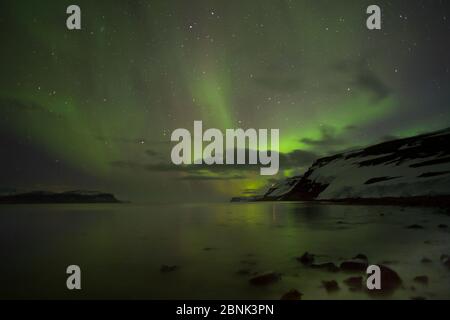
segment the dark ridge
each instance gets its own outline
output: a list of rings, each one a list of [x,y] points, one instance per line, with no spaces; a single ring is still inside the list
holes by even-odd
[[[290,186],[294,185],[301,178],[297,176],[296,177],[288,178],[285,183]],[[277,185],[276,185],[268,189],[265,195],[267,196],[271,196],[270,195],[273,191],[277,190]]]
[[[74,191],[58,193],[38,191],[39,192],[33,192],[10,195],[2,196],[0,198],[0,204],[58,204],[67,203],[65,204],[74,203],[121,203],[113,194],[105,193],[90,192]]]
[[[286,194],[279,198],[279,200],[289,201],[296,200],[313,200],[329,186],[329,184],[323,184],[315,182],[310,180],[305,177],[303,177],[293,188],[288,194]]]
[[[413,154],[413,158],[417,158],[418,155],[425,157],[429,155],[436,155],[436,150],[444,150],[446,154],[450,154],[450,147],[446,142],[448,139],[448,133],[450,133],[450,128],[449,128],[435,132],[396,140],[389,141],[374,145],[348,155],[345,159],[349,159],[355,157],[371,156],[376,155],[383,155],[396,152],[405,156]],[[400,149],[406,145],[409,148]]]
[[[231,202],[248,202],[257,201],[262,197],[257,195],[258,196],[250,196],[232,197],[230,201]]]
[[[321,158],[317,160],[316,161],[312,166],[312,167],[317,166],[323,166],[335,160],[343,157],[343,154],[337,154],[335,155]]]
[[[401,178],[398,176],[396,177],[380,177],[372,178],[366,181],[364,184],[372,184],[384,181],[386,181],[394,179]]]
[[[419,178],[423,178],[436,176],[443,175],[450,173],[450,171],[443,171],[439,172],[430,172],[424,173],[418,176]]]
[[[450,157],[445,157],[447,158],[436,159],[422,162],[410,165],[410,167],[414,168],[426,166],[432,165],[445,163],[450,162]]]

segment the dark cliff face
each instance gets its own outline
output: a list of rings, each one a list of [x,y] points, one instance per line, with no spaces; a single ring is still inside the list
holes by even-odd
[[[311,179],[310,178],[316,168],[322,167],[333,161],[342,157],[342,154],[338,154],[333,156],[321,158],[315,161],[306,173],[299,179],[290,192],[280,198],[280,200],[290,201],[291,200],[302,200],[306,201],[315,199],[328,187],[329,183],[323,183],[317,182]]]
[[[425,197],[450,195],[450,128],[441,131],[380,143],[363,149],[342,153],[319,159],[315,162],[303,176],[291,178],[273,187],[264,195],[263,200],[328,200],[388,198],[392,199]]]
[[[328,187],[328,184],[323,184],[315,182],[310,180],[306,177],[302,177],[290,192],[280,197],[279,200],[289,201],[302,200],[304,201],[316,199],[320,194],[322,192]]]
[[[9,195],[0,197],[0,204],[29,204],[36,203],[36,204],[43,203],[41,204],[48,203],[119,203],[120,201],[116,199],[113,194],[92,192],[73,191],[69,192],[58,193],[44,192],[33,192]]]

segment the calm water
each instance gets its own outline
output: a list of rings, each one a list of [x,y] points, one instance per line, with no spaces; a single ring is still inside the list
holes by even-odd
[[[332,261],[336,263],[360,253],[367,254],[371,263],[385,263],[398,272],[404,281],[404,288],[399,289],[387,298],[407,299],[418,296],[434,299],[450,299],[450,270],[445,268],[438,259],[443,254],[450,254],[450,230],[437,228],[440,223],[450,225],[450,217],[437,209],[364,206],[324,205],[301,203],[252,203],[248,204],[168,205],[32,205],[0,206],[0,298],[94,298],[207,299],[228,298],[279,299],[283,293],[295,287],[304,294],[303,299],[371,299],[365,292],[352,292],[341,282],[350,274],[334,273],[305,268],[294,259],[306,251],[318,254],[324,262]],[[235,274],[239,269],[250,269],[252,273],[272,270],[283,274],[282,280],[266,287],[252,287],[248,281],[250,276]],[[70,293],[65,286],[66,277],[65,268],[73,263],[82,268],[82,291]],[[337,293],[329,294],[321,286],[321,280],[337,280],[342,288]],[[427,275],[431,280],[427,286],[414,283],[412,279],[419,275]],[[169,273],[160,273],[162,264],[178,265],[180,269]],[[415,230],[404,228],[412,224],[421,224],[425,229]],[[419,261],[425,256],[433,262],[425,264]]]

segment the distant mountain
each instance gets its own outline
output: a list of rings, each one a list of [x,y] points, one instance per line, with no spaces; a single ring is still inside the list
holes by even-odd
[[[0,196],[3,196],[15,194],[19,192],[17,189],[13,188],[8,188],[0,187]]]
[[[434,204],[450,204],[450,128],[440,131],[381,143],[362,149],[346,152],[323,158],[317,160],[303,176],[292,177],[270,188],[261,200],[318,200],[351,201],[365,203],[389,203]]]
[[[66,203],[121,203],[113,194],[96,192],[94,191],[84,191],[78,190],[76,191],[71,191],[58,193],[43,191],[38,191],[23,193],[9,194],[0,196],[0,204],[21,204]]]
[[[263,197],[261,196],[243,196],[241,197],[234,197],[229,201],[232,202],[252,202],[257,201],[263,199]]]

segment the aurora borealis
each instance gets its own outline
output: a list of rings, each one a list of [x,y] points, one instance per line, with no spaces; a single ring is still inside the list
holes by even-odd
[[[190,128],[194,120],[202,120],[205,126],[217,128],[280,128],[281,169],[277,179],[301,173],[317,157],[387,139],[445,128],[450,125],[450,42],[450,9],[447,1],[277,1],[273,0],[225,1],[41,1],[8,0],[0,2],[1,53],[0,94],[1,190],[17,189],[50,190],[91,189],[115,192],[121,198],[139,201],[168,201],[179,202],[225,200],[232,196],[258,192],[274,178],[260,177],[257,169],[248,166],[187,168],[173,166],[170,161],[170,133],[177,128]],[[77,3],[82,10],[82,31],[70,31],[65,28],[66,6]],[[365,9],[374,2],[382,8],[382,30],[367,30]]]

